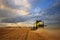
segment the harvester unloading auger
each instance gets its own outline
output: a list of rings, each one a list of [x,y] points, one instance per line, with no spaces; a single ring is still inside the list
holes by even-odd
[[[35,30],[39,28],[44,28],[44,21],[40,20],[36,20],[36,22],[34,24],[33,28],[30,30]]]

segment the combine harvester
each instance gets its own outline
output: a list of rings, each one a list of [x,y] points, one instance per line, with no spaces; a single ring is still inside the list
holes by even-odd
[[[35,21],[34,25],[31,30],[37,30],[39,28],[44,28],[45,24],[44,26],[44,21],[40,20],[36,20],[36,23]]]

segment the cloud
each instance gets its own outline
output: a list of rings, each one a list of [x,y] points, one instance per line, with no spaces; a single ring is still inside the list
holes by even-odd
[[[22,22],[26,21],[26,17],[20,16],[19,17],[11,18],[2,19],[1,22],[4,23],[13,23]],[[23,21],[23,19],[24,19],[24,20]]]
[[[28,0],[2,0],[2,3],[7,6],[13,8],[18,8],[23,7],[30,8],[31,6]]]
[[[14,0],[16,1],[14,2],[16,5],[20,5],[28,8],[29,7],[31,7],[28,1],[29,0],[16,0],[18,1]]]
[[[60,1],[58,0],[57,1],[50,5],[46,10],[48,11],[56,6],[59,6],[60,5]]]
[[[27,20],[27,16],[29,13],[30,8],[31,10],[31,5],[28,0],[0,0],[0,22],[3,22],[1,21],[6,22],[23,22]]]
[[[59,16],[60,17],[59,13],[60,13],[58,10],[59,8],[59,3],[57,2],[55,3],[54,3],[51,5],[49,5],[51,6],[46,9],[42,10],[41,9],[36,7],[29,15],[30,18],[28,19],[33,20],[38,20],[36,19],[41,20],[43,20],[47,22],[46,24],[50,24],[53,23],[51,24],[56,23],[56,25],[59,20],[60,20]],[[35,10],[38,9],[37,11]]]
[[[2,22],[25,22],[25,20],[28,24],[28,22],[32,23],[31,22],[33,23],[33,21],[38,19],[39,20],[44,20],[46,24],[50,25],[53,24],[54,25],[55,24],[59,24],[60,23],[59,19],[60,20],[59,16],[60,18],[60,16],[59,12],[60,14],[59,9],[60,11],[59,6],[60,5],[59,2],[56,2],[51,5],[46,9],[42,10],[40,7],[39,4],[40,6],[40,2],[44,2],[40,0],[36,1],[38,0],[0,0],[0,15],[1,19],[3,19]],[[39,5],[37,5],[38,3]],[[41,5],[41,6],[42,6],[43,5]],[[2,18],[2,17],[3,17],[4,18]]]
[[[4,18],[5,19],[9,18],[7,19],[11,18],[15,18],[20,16],[20,17],[27,16],[29,13],[29,11],[31,7],[31,5],[28,0],[0,0],[0,18],[3,19]],[[22,19],[24,20],[23,17]],[[27,17],[25,17],[25,18],[26,18]]]
[[[60,25],[60,17],[59,19],[60,15],[60,6],[59,2],[55,2],[57,3],[53,3],[50,7],[46,8],[48,9],[43,12],[45,12],[43,16],[44,16],[45,20],[44,18],[46,24],[50,26],[57,27],[59,27]]]

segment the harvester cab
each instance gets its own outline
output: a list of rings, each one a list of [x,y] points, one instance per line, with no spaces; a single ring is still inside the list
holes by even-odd
[[[36,20],[36,22],[35,22],[33,27],[32,30],[35,30],[39,28],[44,28],[44,21],[40,20]]]

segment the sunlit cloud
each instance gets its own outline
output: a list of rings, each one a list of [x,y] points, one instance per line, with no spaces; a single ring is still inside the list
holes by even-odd
[[[19,6],[23,6],[28,8],[31,7],[31,6],[28,1],[29,0],[14,0],[14,3]]]
[[[29,14],[29,11],[27,11],[31,8],[31,4],[27,1],[29,0],[7,0],[3,1],[5,0],[0,0],[0,10],[2,10],[1,13],[4,9],[6,13],[2,13],[1,16],[4,15],[4,16],[13,17],[9,15],[11,14],[12,15],[15,17],[20,16],[20,15],[24,16]],[[10,13],[7,13],[8,12]],[[5,14],[6,14],[6,15],[5,16]],[[8,15],[7,16],[7,14],[8,14]],[[14,16],[14,15],[15,15],[16,16]]]
[[[24,10],[16,10],[17,14],[24,15],[28,15],[28,12]]]

